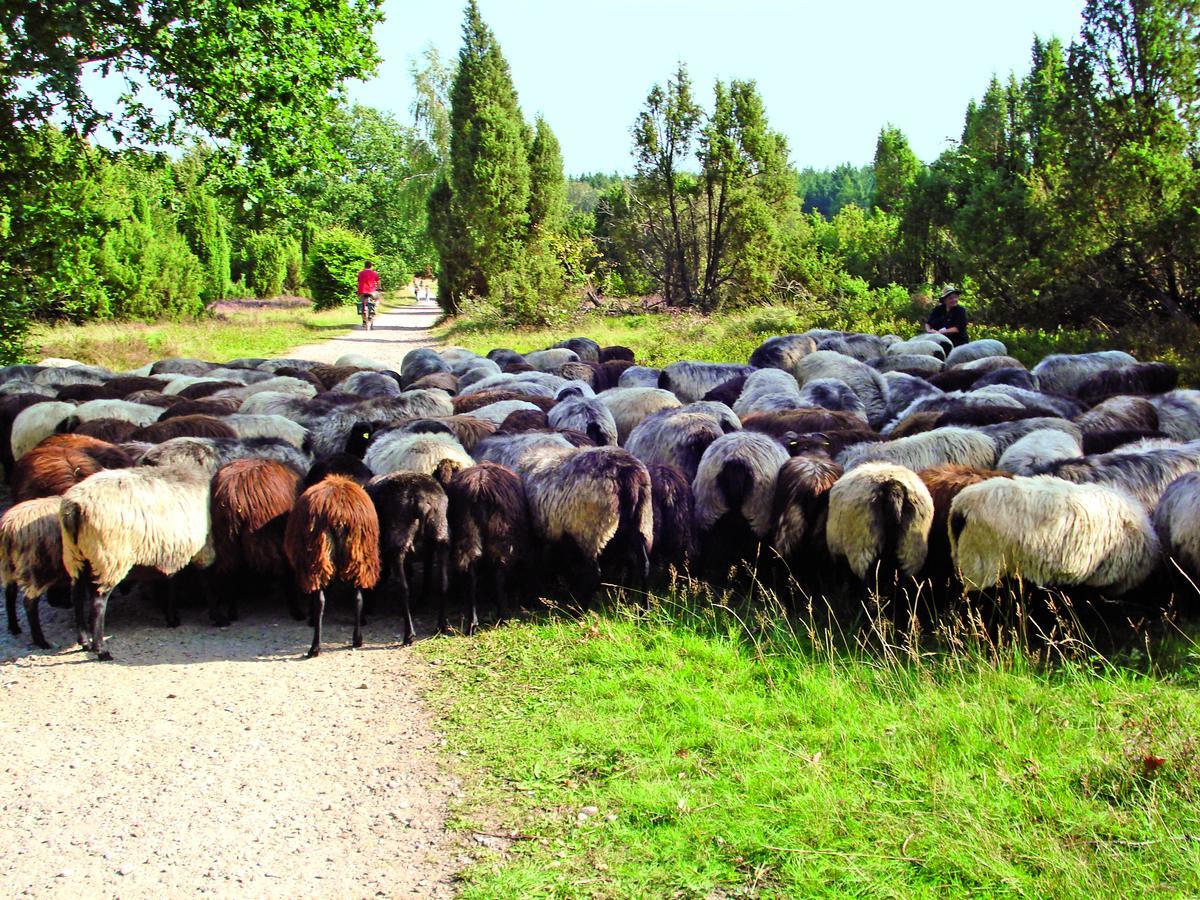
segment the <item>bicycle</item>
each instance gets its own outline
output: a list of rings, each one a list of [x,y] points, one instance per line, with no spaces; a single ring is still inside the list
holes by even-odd
[[[377,308],[377,294],[359,294],[358,311],[362,319],[363,330],[368,331],[372,330]]]

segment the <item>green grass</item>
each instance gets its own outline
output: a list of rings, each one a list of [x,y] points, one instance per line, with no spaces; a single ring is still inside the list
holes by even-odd
[[[514,625],[423,645],[422,653],[441,662],[433,699],[468,786],[456,827],[488,833],[520,835],[505,856],[494,854],[466,870],[465,897],[798,896],[1195,896],[1200,893],[1200,713],[1194,645],[1186,647],[1187,675],[1153,677],[1094,663],[1038,669],[1022,655],[960,652],[892,656],[828,649],[783,629],[757,626],[752,640],[731,615],[660,613],[639,620],[630,615]]]
[[[436,332],[446,341],[481,353],[500,346],[523,352],[540,349],[575,335],[587,335],[603,345],[622,345],[632,348],[640,365],[661,366],[680,359],[730,362],[744,361],[766,337],[819,327],[914,335],[920,331],[919,323],[886,310],[849,315],[833,311],[827,305],[815,303],[793,306],[754,306],[706,316],[690,313],[634,313],[614,316],[590,311],[566,325],[553,328],[515,329],[482,323],[463,317],[447,320]],[[1179,367],[1182,385],[1200,385],[1200,358],[1194,350],[1200,343],[1200,328],[1175,326],[1170,329],[1140,329],[1121,332],[1077,329],[1041,330],[986,324],[972,324],[971,337],[1003,340],[1012,355],[1031,367],[1047,354],[1125,349],[1144,361],[1160,360]]]
[[[31,360],[49,357],[68,358],[121,371],[136,368],[148,362],[175,356],[220,361],[241,357],[269,357],[282,355],[294,347],[349,334],[360,321],[352,305],[316,313],[307,301],[225,301],[209,314],[194,320],[168,320],[150,323],[128,322],[93,322],[80,325],[60,324],[35,326],[30,336]],[[382,308],[411,302],[411,296],[391,295],[383,300]]]

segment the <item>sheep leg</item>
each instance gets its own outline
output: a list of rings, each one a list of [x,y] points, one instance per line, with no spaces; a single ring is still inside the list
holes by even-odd
[[[9,634],[16,635],[21,633],[16,611],[17,590],[18,592],[17,583],[10,583],[5,586],[5,604]]]
[[[98,661],[112,661],[112,655],[105,647],[104,628],[107,604],[109,597],[109,592],[94,590],[92,594],[92,648],[97,654]]]
[[[360,589],[356,589],[355,598],[355,620],[352,644],[353,648],[360,648],[363,643],[362,630],[363,608],[364,602],[363,591]]]
[[[233,587],[232,579],[223,577],[210,580],[208,593],[210,622],[216,627],[226,627],[230,624],[231,618],[220,595]]]
[[[431,553],[435,580],[435,588],[439,596],[439,630],[444,634],[448,629],[446,619],[446,610],[448,601],[449,585],[448,569],[449,565],[449,553],[448,546],[435,547]]]
[[[40,621],[40,596],[30,596],[27,592],[24,598],[24,607],[29,624],[34,645],[40,649],[47,650],[52,649],[52,645],[45,638]]]
[[[320,650],[323,615],[326,600],[324,590],[320,589],[312,596],[311,611],[311,616],[314,631],[312,644],[306,658],[319,656]]]
[[[181,622],[178,612],[177,578],[173,576],[167,579],[166,583],[162,588],[164,599],[165,618],[167,626],[171,628],[176,628],[180,626]]]
[[[285,587],[286,600],[288,605],[289,613],[294,620],[299,621],[304,619],[305,615],[301,606],[300,599],[301,593],[295,583],[290,581]]]
[[[507,618],[506,589],[506,578],[504,569],[498,565],[494,571],[494,599],[496,611],[496,619],[497,623],[503,622]]]
[[[477,594],[478,582],[477,573],[478,561],[473,561],[467,569],[465,574],[467,581],[467,591],[470,608],[470,618],[467,628],[467,635],[474,635],[479,626],[477,611]],[[443,597],[442,608],[446,605]]]
[[[81,576],[73,582],[71,589],[74,607],[77,638],[77,642],[85,652],[89,647],[88,628],[85,610],[85,605],[88,601],[91,588],[90,584]]]
[[[412,645],[414,638],[414,629],[411,611],[409,586],[405,561],[402,560],[396,567],[396,577],[397,589],[403,604],[405,620],[404,645]]]

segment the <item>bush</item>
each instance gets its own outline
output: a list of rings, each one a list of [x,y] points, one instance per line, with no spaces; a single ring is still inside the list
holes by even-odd
[[[286,273],[286,247],[283,239],[277,233],[267,231],[263,232],[247,232],[243,242],[243,252],[246,264],[245,275],[248,286],[258,298],[274,297],[281,293]]]
[[[357,274],[365,262],[373,257],[374,249],[370,239],[356,232],[340,227],[331,227],[318,232],[311,245],[307,262],[306,282],[312,292],[314,309],[327,309],[341,304],[356,302]]]
[[[285,275],[283,285],[284,290],[291,295],[297,295],[301,289],[303,281],[303,256],[300,244],[296,239],[289,239],[286,243],[284,252],[285,268]]]
[[[153,319],[160,316],[177,317],[202,313],[204,305],[201,295],[205,280],[201,263],[165,211],[155,210],[122,222],[105,236],[99,254],[99,274],[107,289],[109,305],[105,312],[117,318]]]

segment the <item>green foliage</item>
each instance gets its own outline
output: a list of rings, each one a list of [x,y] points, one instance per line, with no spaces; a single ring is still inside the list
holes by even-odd
[[[290,238],[285,242],[284,251],[285,276],[283,283],[283,290],[290,295],[297,295],[301,289],[303,281],[303,256],[300,244],[297,240]]]
[[[368,260],[373,262],[374,248],[369,238],[351,230],[334,226],[316,233],[309,250],[307,261],[306,281],[312,294],[314,309],[321,310],[357,301],[357,274]]]
[[[272,230],[262,232],[248,232],[243,236],[241,248],[247,285],[256,297],[261,298],[275,297],[281,293],[287,273],[287,239]]]
[[[803,213],[819,212],[827,218],[832,217],[845,206],[852,204],[868,210],[872,206],[876,189],[874,173],[870,165],[858,167],[843,163],[830,170],[803,169],[796,175],[796,194],[802,199]]]
[[[567,206],[567,193],[560,144],[543,117],[539,116],[536,120],[534,137],[529,154],[530,183],[529,220],[531,228],[537,228],[545,232],[559,232],[565,225]]]
[[[180,200],[179,227],[206,272],[201,296],[206,305],[225,297],[230,277],[232,251],[228,235],[228,225],[212,189],[185,165],[180,165],[180,174],[185,180]]]
[[[872,167],[876,185],[873,204],[885,212],[898,212],[902,210],[905,201],[920,168],[920,162],[909,146],[907,138],[899,128],[887,124],[881,131],[878,138]]]

